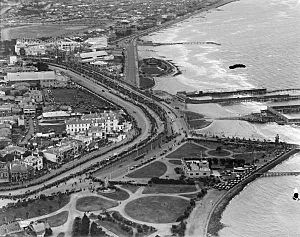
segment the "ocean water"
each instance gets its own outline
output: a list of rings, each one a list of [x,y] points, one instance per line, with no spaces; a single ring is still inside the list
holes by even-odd
[[[174,95],[177,91],[214,90],[226,90],[257,87],[270,89],[295,88],[300,88],[300,0],[242,0],[199,15],[160,32],[154,34],[144,39],[156,42],[195,42],[212,41],[222,45],[185,45],[150,47],[139,47],[140,55],[147,57],[155,56],[170,60],[180,68],[182,74],[175,77],[170,76],[157,79],[155,89],[165,90]],[[220,237],[293,237],[300,236],[300,203],[292,200],[293,190],[296,186],[300,190],[300,176],[261,178],[251,183],[237,196],[230,203],[225,210],[221,220],[225,226],[219,233]],[[208,127],[201,130],[202,133],[266,139],[274,140],[277,133],[283,141],[300,144],[300,128],[292,126],[280,126],[274,123],[259,125],[252,124],[242,121],[216,120]],[[189,105],[187,109],[204,114],[207,118],[232,117],[253,112],[258,112],[269,104],[253,102],[224,107],[216,105]],[[297,154],[273,169],[287,171],[300,171],[300,154]],[[227,67],[237,63],[245,64],[247,68],[231,70]]]
[[[146,40],[151,40],[155,42],[199,42],[212,41],[222,45],[183,45],[150,47],[140,47],[140,51],[144,54],[149,55],[153,54],[173,61],[182,70],[182,75],[166,77],[157,79],[155,88],[169,91],[174,94],[178,91],[183,90],[189,91],[215,89],[224,90],[242,88],[265,87],[269,89],[290,88],[300,88],[300,5],[299,0],[241,0],[222,7],[199,15],[160,32],[147,37]],[[230,70],[229,66],[238,63],[246,64],[246,68]]]

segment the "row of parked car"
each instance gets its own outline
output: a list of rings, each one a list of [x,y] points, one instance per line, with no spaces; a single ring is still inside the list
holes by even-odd
[[[241,173],[241,171],[234,173],[236,172],[232,172],[235,174],[235,178],[233,179],[224,181],[215,185],[214,184],[214,188],[218,189],[219,190],[227,190],[231,188],[240,182],[245,179],[249,176],[250,176],[252,172],[256,169],[256,166],[254,165],[250,165],[252,166],[244,167],[244,169]]]

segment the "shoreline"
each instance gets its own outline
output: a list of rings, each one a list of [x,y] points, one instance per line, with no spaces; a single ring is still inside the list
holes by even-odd
[[[267,164],[257,169],[253,174],[231,189],[229,190],[223,195],[220,198],[215,204],[213,208],[210,213],[206,223],[204,236],[208,236],[210,237],[215,236],[219,236],[219,231],[226,226],[221,222],[222,215],[226,208],[230,203],[230,201],[242,191],[243,191],[246,186],[254,181],[260,177],[259,173],[264,173],[275,167],[280,164],[284,161],[290,158],[294,155],[300,152],[300,148],[295,148],[271,161]]]

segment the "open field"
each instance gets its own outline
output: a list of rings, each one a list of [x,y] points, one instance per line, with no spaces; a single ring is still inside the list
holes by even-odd
[[[177,197],[167,196],[149,196],[147,197],[143,197],[132,201],[128,203],[125,207],[125,211],[131,218],[142,221],[146,222],[155,223],[170,223],[175,222],[178,217],[183,214],[184,211],[189,204],[189,201]]]
[[[57,214],[49,217],[47,218],[42,219],[39,221],[47,221],[49,223],[50,227],[56,227],[62,225],[67,221],[69,213],[68,211],[64,211],[62,212]]]
[[[159,177],[163,175],[167,170],[167,166],[162,162],[158,161],[156,161],[152,163],[133,172],[127,175],[127,177],[134,178],[146,178]]]
[[[76,209],[83,212],[90,211],[94,211],[105,210],[114,207],[118,205],[116,202],[105,199],[100,197],[93,196],[89,196],[87,197],[79,198],[76,203]]]
[[[108,198],[120,201],[121,200],[125,200],[129,198],[129,194],[126,191],[122,190],[117,190],[117,191],[110,193],[103,193],[101,192],[97,193]]]
[[[172,193],[180,193],[193,192],[197,190],[195,185],[181,185],[163,184],[153,184],[153,185],[145,187],[143,194],[152,194],[165,193],[163,194]]]
[[[127,184],[129,185],[121,185],[121,187],[130,191],[133,193],[134,193],[141,187],[139,186],[133,185]]]
[[[63,197],[55,196],[52,200],[48,198],[46,199],[39,199],[35,200],[32,202],[17,203],[17,206],[10,207],[8,208],[4,208],[4,207],[0,209],[0,225],[3,224],[5,217],[7,221],[11,221],[15,219],[16,218],[27,219],[44,215],[54,212],[58,210],[64,206],[70,201],[70,197],[66,195],[61,196]]]
[[[166,158],[179,159],[183,158],[184,157],[200,157],[201,151],[204,157],[206,155],[202,152],[206,151],[206,148],[192,143],[186,143],[180,147],[176,150],[170,154],[166,156]]]
[[[110,222],[111,221],[95,221],[98,223],[102,226],[115,234],[119,237],[129,237],[133,236],[131,235],[127,232],[122,229],[121,228],[119,224]]]
[[[38,25],[31,25],[5,28],[1,30],[1,36],[2,36],[4,40],[9,40],[19,38],[32,38],[47,37],[51,37],[73,32],[75,31],[82,30],[88,27],[88,26],[79,25],[75,26],[66,25],[58,24],[57,25],[53,24],[40,24]]]
[[[55,103],[59,105],[71,106],[75,111],[76,112],[93,112],[91,113],[99,112],[103,110],[115,109],[115,106],[114,106],[108,102],[86,91],[79,89],[75,89],[57,88],[52,90],[52,96],[54,100]]]

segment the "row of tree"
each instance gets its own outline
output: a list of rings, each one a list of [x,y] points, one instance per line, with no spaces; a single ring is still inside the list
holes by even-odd
[[[78,217],[76,217],[73,223],[72,236],[73,237],[85,237],[89,236],[94,237],[105,237],[107,236],[105,232],[103,231],[101,227],[98,226],[95,222],[91,222],[89,218],[88,218],[86,214],[84,214],[84,215],[82,218]]]

